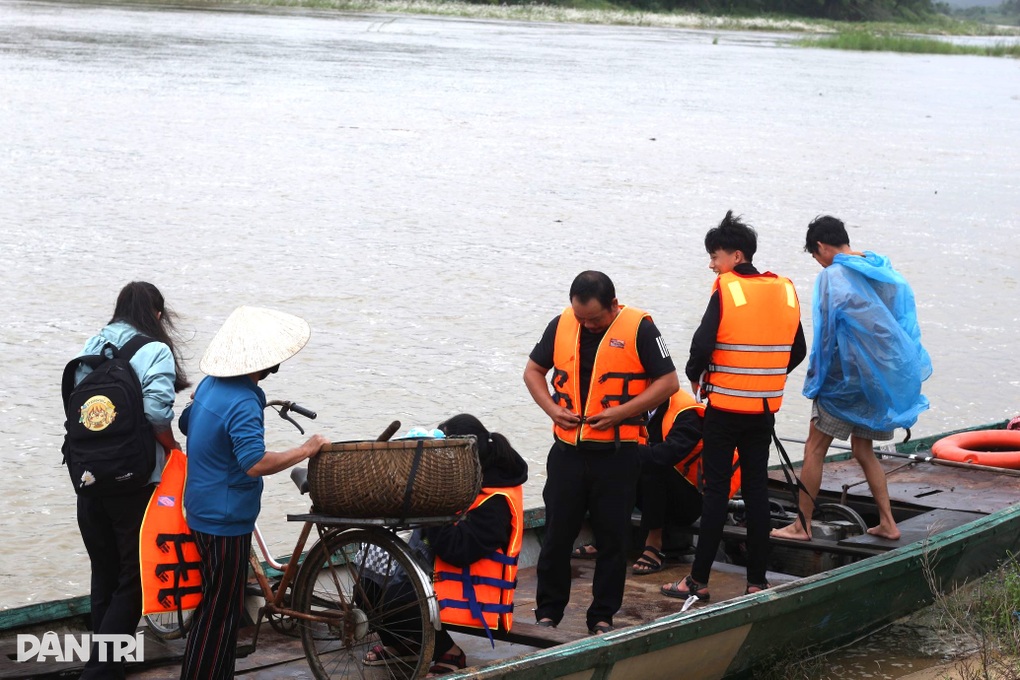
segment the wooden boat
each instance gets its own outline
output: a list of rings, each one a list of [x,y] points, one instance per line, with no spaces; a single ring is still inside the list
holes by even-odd
[[[810,543],[773,539],[769,590],[745,597],[743,567],[717,563],[712,578],[712,601],[681,612],[682,601],[661,597],[658,586],[689,574],[689,564],[672,564],[656,575],[629,577],[623,608],[616,618],[617,630],[601,636],[586,635],[583,611],[590,600],[591,562],[575,561],[574,591],[566,617],[557,630],[533,625],[534,570],[544,523],[543,509],[529,510],[514,629],[492,648],[484,638],[455,635],[473,666],[451,678],[604,678],[608,677],[675,678],[741,678],[773,660],[827,651],[856,639],[932,602],[935,590],[945,592],[993,570],[1007,556],[1020,550],[1020,473],[933,462],[926,455],[940,435],[899,444],[882,458],[902,539],[893,542],[858,532],[856,514],[874,525],[876,513],[859,467],[844,452],[827,457],[820,502],[837,506]],[[88,609],[87,597],[0,611],[0,677],[67,677],[74,665],[43,663],[29,669],[13,662],[13,635],[24,630],[73,630],[81,626]],[[276,667],[288,677],[310,677],[298,641],[272,639],[264,626],[257,651],[239,661],[239,668]],[[181,642],[155,642],[146,648],[147,664],[173,664],[183,649]],[[780,469],[770,473],[773,499],[792,508],[792,498]],[[142,672],[139,678],[175,678],[179,668],[169,665]],[[739,546],[744,530],[732,525],[725,536],[732,549]],[[1005,421],[968,430],[1003,428]]]

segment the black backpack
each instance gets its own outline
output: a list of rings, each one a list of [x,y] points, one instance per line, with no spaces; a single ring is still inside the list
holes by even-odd
[[[142,387],[139,379],[129,362],[138,349],[155,340],[137,334],[120,349],[108,342],[97,355],[81,355],[68,363],[64,370],[62,381],[62,394],[66,417],[64,442],[62,450],[74,488],[81,496],[109,496],[127,493],[146,486],[155,467],[155,434],[144,413]],[[74,385],[75,372],[80,364],[93,368],[78,385]]]

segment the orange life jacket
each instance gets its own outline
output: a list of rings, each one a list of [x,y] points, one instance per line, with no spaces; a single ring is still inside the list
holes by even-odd
[[[662,421],[662,441],[666,439],[680,413],[692,409],[703,417],[705,406],[695,401],[691,395],[683,391],[679,391],[670,398],[667,409]],[[700,492],[704,493],[702,456],[703,442],[699,441],[693,450],[683,459],[675,465],[675,469],[691,484],[697,488]],[[732,498],[740,488],[741,482],[738,453],[734,451],[729,497]]]
[[[139,557],[140,561],[143,603],[143,615],[195,608],[201,599],[200,560],[197,548],[183,514],[183,493],[186,480],[187,458],[181,450],[173,449],[169,453],[160,481],[150,499],[140,530]]]
[[[712,292],[719,290],[720,308],[720,322],[715,346],[704,382],[710,404],[715,408],[740,413],[764,413],[766,401],[769,413],[776,413],[781,405],[791,350],[800,319],[799,303],[795,288],[789,279],[770,273],[742,277],[731,272],[718,276]]]
[[[511,535],[507,549],[501,548],[466,567],[457,567],[435,556],[434,585],[442,622],[484,629],[492,643],[491,627],[509,632],[512,626],[514,593],[517,583],[517,565],[524,534],[523,505],[523,486],[505,488],[482,488],[468,512],[497,496],[505,497],[511,509]]]
[[[613,406],[626,403],[645,390],[649,383],[637,351],[637,333],[641,320],[650,315],[638,309],[621,305],[619,313],[606,332],[597,349],[586,404],[580,404],[580,338],[581,326],[577,321],[572,309],[568,307],[560,316],[555,336],[552,384],[554,401],[585,419]],[[625,421],[613,429],[597,430],[582,422],[579,427],[566,428],[554,424],[554,435],[563,442],[575,446],[584,441],[597,442],[643,442],[647,435],[641,418],[636,417]]]

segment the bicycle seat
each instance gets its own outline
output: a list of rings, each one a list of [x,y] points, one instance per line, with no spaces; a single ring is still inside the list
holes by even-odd
[[[291,469],[290,478],[298,488],[301,494],[305,494],[309,492],[308,475],[308,469],[305,467],[294,467]]]

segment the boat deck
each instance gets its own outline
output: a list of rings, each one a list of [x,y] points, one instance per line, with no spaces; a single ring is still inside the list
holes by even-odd
[[[544,638],[543,647],[586,637],[585,610],[591,598],[590,586],[594,568],[594,561],[573,560],[571,603],[559,628],[550,630],[533,624],[534,595],[536,587],[535,568],[529,568],[519,573],[519,582],[514,631]],[[298,680],[313,677],[307,666],[300,640],[280,635],[267,626],[262,627],[256,653],[238,660],[236,675],[254,679],[287,678]],[[684,601],[663,597],[658,590],[667,581],[683,579],[689,572],[690,564],[673,562],[656,575],[628,576],[623,607],[614,620],[618,627],[644,622],[679,611]],[[479,664],[535,651],[538,647],[497,640],[493,648],[485,637],[454,632],[453,637],[466,652],[470,664]],[[713,600],[724,600],[742,595],[746,584],[743,568],[722,564],[713,571],[711,589]],[[179,677],[179,665],[173,664],[131,673],[130,677],[140,680],[174,680]],[[250,651],[250,628],[238,643],[243,651]],[[168,642],[168,647],[178,649],[177,655],[183,650],[183,642]],[[769,574],[777,583],[792,577]]]
[[[832,541],[821,539],[808,543],[772,539],[774,554],[788,548],[806,560],[816,559],[824,552],[853,557],[881,553],[954,528],[985,514],[1009,507],[1020,494],[1020,476],[1005,476],[982,470],[962,469],[885,457],[881,462],[887,473],[890,493],[904,538],[892,542],[867,535]],[[536,578],[534,566],[520,569],[513,642],[497,640],[493,648],[485,637],[454,632],[454,637],[473,665],[516,656],[587,636],[584,614],[589,600],[594,561],[572,560],[573,578],[571,603],[558,629],[541,628],[532,623]],[[299,637],[286,636],[263,624],[256,651],[251,649],[252,628],[244,630],[240,640],[236,675],[253,678],[311,678]],[[661,573],[628,577],[623,607],[614,620],[618,628],[644,622],[679,611],[684,601],[663,597],[659,591],[661,584],[686,577],[691,566],[685,562],[668,562]],[[826,462],[823,497],[826,502],[842,502],[841,493],[846,492],[845,504],[857,509],[872,524],[874,520],[869,514],[870,493],[856,462],[831,460]],[[129,674],[133,679],[158,680],[178,678],[183,641],[163,642],[146,633],[146,668],[135,667]],[[82,664],[62,663],[16,664],[14,640],[0,644],[0,678],[75,678]],[[742,596],[746,581],[742,567],[717,562],[711,581],[712,603]],[[768,579],[775,585],[798,577],[771,572]],[[738,527],[727,527],[727,538],[740,539],[744,530]],[[775,484],[783,480],[782,471],[771,473]]]
[[[541,643],[535,646],[497,640],[492,647],[485,637],[454,632],[453,637],[466,652],[470,664],[480,664],[499,659],[509,658],[565,642],[586,637],[585,610],[590,601],[594,561],[572,560],[573,573],[571,601],[560,627],[552,629],[535,626],[533,616],[536,576],[534,567],[520,571],[514,631],[523,636],[532,636]],[[300,638],[280,634],[264,623],[260,632],[257,649],[253,652],[251,648],[252,627],[245,629],[240,637],[236,676],[262,680],[285,678],[300,680],[313,678],[304,655]],[[690,564],[668,561],[663,570],[656,574],[628,577],[623,607],[615,618],[615,624],[620,627],[647,621],[679,611],[685,601],[661,596],[659,587],[668,581],[683,579],[689,572]],[[177,680],[185,642],[159,640],[146,631],[146,668],[134,668],[127,674],[138,680]],[[5,663],[0,663],[0,678],[76,678],[82,664],[46,662],[29,666],[12,663],[17,651],[11,648],[0,650]],[[742,595],[746,584],[743,568],[719,563],[713,571],[711,590],[713,601],[725,600]],[[770,573],[769,578],[776,584],[794,577]]]

